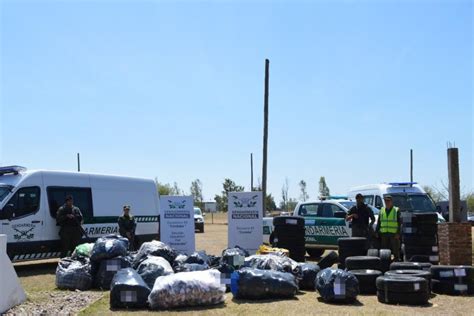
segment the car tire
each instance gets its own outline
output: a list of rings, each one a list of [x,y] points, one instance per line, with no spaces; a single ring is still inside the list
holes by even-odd
[[[360,294],[376,294],[377,290],[376,285],[376,281],[377,277],[381,276],[382,272],[377,270],[365,269],[361,270],[351,270],[350,272],[355,275],[359,282],[359,286]]]
[[[381,271],[381,262],[380,258],[371,256],[354,256],[352,257],[347,257],[345,260],[345,265],[346,269],[350,271],[353,270],[362,270],[366,269],[375,270]]]
[[[313,258],[319,258],[324,254],[325,250],[326,249],[309,248],[307,248],[306,251],[312,259]]]
[[[430,247],[437,246],[437,238],[435,235],[429,236],[414,236],[410,234],[403,234],[402,239],[404,244],[408,245],[409,247],[413,246],[418,247]]]
[[[372,249],[368,249],[367,254],[367,256],[370,256],[379,257],[379,251],[378,249],[370,248]]]
[[[432,265],[430,263],[410,262],[394,262],[390,264],[390,270],[422,270],[429,271]]]
[[[406,293],[404,294],[413,293],[429,293],[430,291],[428,280],[424,278],[418,277],[394,276],[394,275],[389,276],[387,275],[377,277],[376,282],[376,286],[378,291],[385,291],[399,293]]]
[[[469,286],[469,284],[465,284],[457,282],[453,280],[442,280],[432,279],[431,284],[433,293],[440,294],[455,295],[453,296],[462,295],[470,295],[474,294],[474,285]]]
[[[430,269],[431,274],[433,279],[442,280],[455,280],[467,284],[474,284],[474,267],[470,266],[459,266],[437,265],[432,265]]]
[[[397,276],[416,277],[420,277],[426,279],[429,283],[430,285],[432,276],[430,271],[420,270],[409,270],[403,269],[401,270],[392,270],[388,271],[383,275],[390,276]]]
[[[390,266],[392,261],[392,254],[390,249],[380,249],[379,253],[379,257],[381,261],[381,271],[384,272],[390,270]]]
[[[305,224],[304,218],[299,216],[279,216],[273,218],[273,225],[276,226],[284,225],[285,226],[294,226],[292,225],[299,227],[306,225]]]
[[[338,244],[339,248],[347,248],[352,249],[356,248],[361,249],[367,249],[367,238],[361,237],[346,237],[342,238],[338,238]]]
[[[318,264],[321,270],[330,267],[336,263],[337,263],[339,259],[337,254],[335,251],[331,251],[326,255],[322,257]]]
[[[383,290],[377,290],[377,298],[379,302],[386,304],[390,304],[413,305],[424,305],[428,304],[429,300],[429,292],[421,292],[414,295],[406,295],[410,293],[400,292],[402,293],[396,292],[387,292]]]

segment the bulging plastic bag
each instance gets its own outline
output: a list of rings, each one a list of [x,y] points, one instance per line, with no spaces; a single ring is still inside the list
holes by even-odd
[[[93,249],[94,243],[84,243],[79,245],[78,245],[73,252],[71,256],[73,258],[87,257],[88,259],[91,255],[92,249]]]
[[[131,268],[126,268],[118,271],[115,275],[111,282],[110,303],[110,308],[142,308],[146,307],[148,295],[150,294],[150,289],[137,272]]]
[[[80,290],[82,291],[90,289],[92,286],[92,276],[88,258],[81,258],[76,260],[69,258],[63,258],[58,264],[56,271],[56,285],[59,289]]]
[[[195,252],[188,256],[186,260],[185,259],[185,263],[194,264],[208,264],[209,262],[209,258],[205,251],[197,251],[199,252]]]
[[[91,254],[91,261],[98,261],[112,258],[120,256],[126,256],[128,251],[129,243],[128,239],[118,235],[111,234],[98,238],[93,247]]]
[[[297,293],[298,289],[296,278],[292,274],[285,272],[247,268],[243,268],[232,273],[231,278],[231,290],[234,297],[241,299],[262,299],[285,298],[291,298]]]
[[[210,269],[209,265],[205,264],[189,263],[185,263],[180,267],[180,271],[178,272],[185,272],[202,271],[208,270]]]
[[[221,282],[221,275],[219,271],[212,269],[211,270],[181,273],[161,277],[157,279],[149,296],[148,300],[152,309],[163,309],[190,306],[196,306],[215,305],[224,302],[225,298],[225,287]]]
[[[131,263],[127,257],[115,257],[117,258],[107,259],[100,261],[100,264],[94,279],[95,281],[94,283],[97,288],[106,290],[110,290],[111,281],[117,272],[118,271],[125,268],[131,267]]]
[[[315,290],[316,278],[320,270],[320,268],[317,264],[311,263],[301,263],[303,264],[299,264],[299,265],[301,272],[301,278],[299,281],[299,288],[305,290],[310,290],[314,291]]]
[[[359,285],[358,280],[352,273],[339,269],[333,270],[330,268],[326,268],[318,273],[316,281],[316,288],[325,302],[342,302],[349,303],[354,301],[359,293]]]
[[[290,258],[286,257],[279,256],[271,254],[266,255],[255,255],[245,258],[244,267],[248,267],[257,269],[268,270],[272,270],[282,272],[286,272],[291,273],[297,275],[299,274],[299,266],[297,262]]]
[[[152,289],[155,282],[158,277],[173,274],[174,272],[171,266],[167,260],[161,257],[152,256],[148,256],[145,260],[140,263],[137,269],[138,274],[139,274],[147,285]]]
[[[151,241],[143,243],[140,248],[134,260],[133,267],[137,268],[139,264],[149,256],[151,255],[161,257],[167,260],[172,265],[177,255],[175,250],[169,246],[162,242],[154,240]]]
[[[222,251],[221,263],[233,266],[234,268],[238,268],[244,265],[244,263],[245,257],[249,257],[249,253],[244,249],[238,246],[233,247],[235,248],[228,248]]]

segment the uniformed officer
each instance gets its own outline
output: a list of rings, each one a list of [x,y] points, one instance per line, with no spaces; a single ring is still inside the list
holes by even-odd
[[[64,257],[68,255],[68,252],[72,252],[80,242],[82,235],[82,231],[81,226],[83,221],[83,217],[81,212],[79,208],[73,205],[74,201],[72,196],[68,195],[65,200],[65,204],[58,209],[56,218],[57,222],[57,225],[61,227],[59,233],[61,240],[62,248],[62,252],[61,257]]]
[[[130,246],[130,250],[134,250],[135,235],[136,223],[134,216],[130,214],[130,208],[132,208],[128,205],[124,205],[123,208],[123,212],[122,216],[120,216],[118,220],[119,230],[120,235],[127,238],[129,241]]]
[[[356,200],[357,204],[350,209],[345,220],[353,222],[351,227],[352,231],[352,237],[365,237],[370,241],[370,237],[371,228],[375,221],[375,218],[372,209],[364,203],[364,198],[362,194],[358,193],[356,196]],[[370,223],[368,222],[370,218]]]
[[[401,219],[401,215],[398,207],[395,207],[393,204],[392,198],[389,194],[384,196],[385,207],[382,207],[378,218],[376,231],[380,238],[381,244],[381,249],[390,249],[396,261],[400,261],[400,241]]]

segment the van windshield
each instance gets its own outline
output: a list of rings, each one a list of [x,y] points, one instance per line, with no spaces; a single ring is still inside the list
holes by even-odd
[[[7,195],[11,192],[11,188],[13,187],[9,186],[0,186],[0,202],[2,202]]]
[[[199,208],[195,208],[194,210],[194,214],[197,215],[202,215],[201,210]]]
[[[436,212],[436,208],[433,202],[427,195],[423,194],[391,194],[393,200],[393,204],[398,207],[399,207],[401,211],[416,212]]]

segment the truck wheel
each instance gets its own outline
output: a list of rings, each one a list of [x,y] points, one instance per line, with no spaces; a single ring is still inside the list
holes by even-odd
[[[333,264],[337,263],[339,259],[337,253],[334,251],[330,251],[326,256],[322,257],[318,264],[320,266],[321,270],[332,266]]]
[[[307,253],[308,251],[309,256],[313,258],[317,258],[321,257],[325,250],[326,249],[306,249]]]
[[[359,282],[359,287],[361,295],[362,294],[376,294],[377,291],[376,286],[376,281],[377,277],[381,276],[383,272],[376,270],[365,269],[361,270],[351,270],[350,272],[355,275]]]
[[[371,248],[373,249],[368,249],[367,254],[367,256],[370,256],[379,257],[379,251],[380,250],[376,249]]]
[[[368,256],[354,256],[350,257],[347,257],[345,261],[345,266],[347,270],[366,270],[364,269],[376,270],[380,271],[381,269],[381,262],[380,258],[376,257]]]

